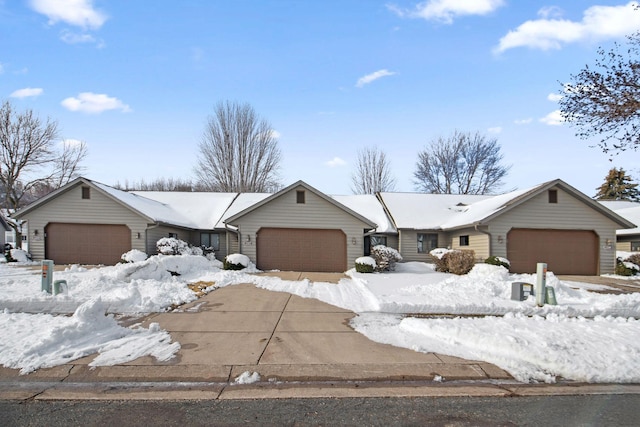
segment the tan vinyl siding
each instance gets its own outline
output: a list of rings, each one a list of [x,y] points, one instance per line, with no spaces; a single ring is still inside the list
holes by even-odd
[[[618,241],[616,244],[616,250],[619,251],[623,251],[627,252],[631,251],[631,243],[630,241],[626,242],[622,242]]]
[[[239,227],[240,237],[239,252],[246,254],[255,264],[256,260],[256,238],[259,228],[290,228],[327,229],[339,229],[345,233],[347,244],[347,264],[349,268],[354,265],[355,259],[363,255],[363,231],[368,225],[336,206],[303,187],[298,186],[241,217],[233,225]],[[305,203],[297,203],[297,191],[305,191]]]
[[[386,235],[387,239],[387,246],[393,248],[397,250],[399,249],[399,237],[396,235]]]
[[[168,226],[158,226],[156,227],[150,227],[147,231],[147,254],[152,255],[157,253],[157,241],[163,238],[168,238],[171,233],[176,234],[178,239],[185,241],[194,245],[199,246],[199,239],[197,244],[191,240],[191,231],[185,229]]]
[[[131,247],[146,252],[144,236],[147,224],[144,218],[93,188],[90,189],[90,199],[82,199],[82,185],[77,185],[47,202],[47,203],[28,213],[22,218],[28,221],[29,231],[28,235],[29,249],[35,260],[41,260],[45,256],[43,231],[48,223],[58,222],[65,223],[108,224],[125,224],[131,229]],[[137,239],[137,232],[141,235],[141,239]],[[33,234],[37,229],[38,235]]]
[[[489,224],[489,231],[491,235],[491,255],[507,257],[507,234],[511,228],[578,230],[592,230],[598,235],[600,256],[599,274],[608,274],[613,273],[615,265],[616,231],[619,225],[558,187],[558,203],[549,203],[546,191],[528,200],[522,204],[499,216]]]
[[[458,230],[449,234],[448,241],[449,242],[447,246],[453,249],[474,250],[476,260],[480,260],[484,261],[489,255],[489,236],[472,228],[468,229]],[[460,246],[460,236],[469,236],[469,246]]]
[[[233,232],[228,232],[227,235],[227,245],[229,249],[227,254],[224,256],[231,254],[238,253],[240,252],[239,247],[238,234]]]
[[[445,234],[443,233],[431,230],[399,230],[399,237],[398,249],[403,258],[404,261],[431,262],[432,259],[428,252],[426,253],[418,253],[418,245],[417,238],[418,234],[438,234],[438,247],[447,247],[448,245]]]

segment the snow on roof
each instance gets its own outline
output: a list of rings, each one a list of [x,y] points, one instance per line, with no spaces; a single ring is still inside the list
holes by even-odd
[[[377,225],[376,232],[379,233],[394,233],[397,231],[385,212],[383,207],[376,197],[373,195],[333,195],[332,198],[336,201],[369,220]]]
[[[144,215],[156,221],[190,228],[194,228],[194,222],[187,216],[185,216],[168,205],[156,200],[153,200],[137,194],[116,189],[112,187],[93,181],[93,184],[113,197]]]
[[[379,194],[399,229],[413,229],[436,230],[442,228],[442,224],[452,220],[467,210],[470,204],[492,197],[485,195],[459,195],[415,193],[396,193],[384,192]]]
[[[257,203],[270,196],[272,193],[240,193],[237,197],[220,218],[216,224],[215,228],[225,228],[224,221],[234,215]]]
[[[627,229],[621,229],[617,230],[616,235],[627,235],[640,234],[640,204],[636,203],[634,207],[630,207],[616,210],[614,212],[631,222],[637,226],[635,228]]]
[[[185,218],[188,222],[190,228],[201,229],[213,229],[217,225],[224,214],[237,196],[237,193],[194,192],[176,192],[154,191],[134,191],[132,194],[156,201],[171,209],[180,217]]]

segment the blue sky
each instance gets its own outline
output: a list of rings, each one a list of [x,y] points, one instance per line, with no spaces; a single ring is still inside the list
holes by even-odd
[[[524,188],[559,177],[592,197],[611,167],[623,167],[640,179],[639,152],[624,153],[612,159],[575,136],[573,128],[557,121],[557,95],[563,82],[596,59],[597,47],[609,48],[640,27],[640,12],[634,12],[629,1],[566,0],[560,1],[473,0],[387,1],[366,0],[318,1],[288,0],[179,1],[23,0],[0,0],[0,100],[8,99],[19,109],[31,108],[42,117],[58,120],[62,139],[86,141],[89,152],[84,175],[106,184],[153,180],[160,177],[191,178],[198,154],[198,145],[207,119],[217,102],[227,100],[250,103],[277,131],[283,158],[280,174],[285,186],[300,179],[330,194],[349,194],[358,149],[375,145],[388,154],[399,191],[414,191],[413,174],[418,153],[437,137],[446,137],[456,130],[482,133],[499,141],[506,163],[512,165],[503,190]]]

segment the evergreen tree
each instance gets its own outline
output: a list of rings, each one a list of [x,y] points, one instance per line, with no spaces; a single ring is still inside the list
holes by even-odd
[[[633,183],[631,177],[622,169],[612,168],[605,179],[605,182],[597,189],[598,193],[594,196],[596,200],[609,200],[632,201],[640,201],[640,194],[637,183]]]

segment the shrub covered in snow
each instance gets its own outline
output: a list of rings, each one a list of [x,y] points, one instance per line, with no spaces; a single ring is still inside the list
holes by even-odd
[[[25,251],[21,249],[11,249],[9,252],[9,257],[7,260],[10,262],[17,262],[26,263],[31,261],[31,256]]]
[[[139,250],[135,249],[132,250],[127,252],[121,255],[121,262],[126,263],[132,263],[145,261],[148,257],[149,256],[145,253]]]
[[[158,240],[156,244],[157,250],[159,254],[168,255],[203,255],[203,251],[202,248],[193,246],[182,240],[170,237],[171,238],[162,238]]]
[[[624,261],[619,258],[616,261],[615,274],[622,276],[632,276],[640,273],[640,267],[633,263],[628,261]]]
[[[355,260],[355,268],[357,272],[362,273],[372,273],[376,267],[376,261],[374,258],[367,256],[363,257],[360,257]]]
[[[226,256],[224,262],[223,266],[224,270],[241,270],[249,267],[250,263],[250,259],[245,255],[235,253],[237,254],[230,254]]]
[[[403,259],[398,251],[392,248],[382,245],[375,245],[371,250],[371,257],[376,261],[376,265],[375,271],[391,271],[395,270],[395,264]]]
[[[634,253],[625,258],[624,261],[632,263],[639,267],[640,270],[640,253]]]
[[[471,250],[450,250],[436,261],[436,271],[462,275],[467,274],[475,266],[475,253]]]
[[[440,259],[447,253],[451,251],[450,249],[444,248],[436,248],[432,250],[429,253],[432,257],[436,259]]]
[[[494,265],[499,266],[505,267],[507,269],[511,268],[510,267],[510,263],[508,259],[501,257],[493,256],[489,256],[485,261],[486,264]]]

